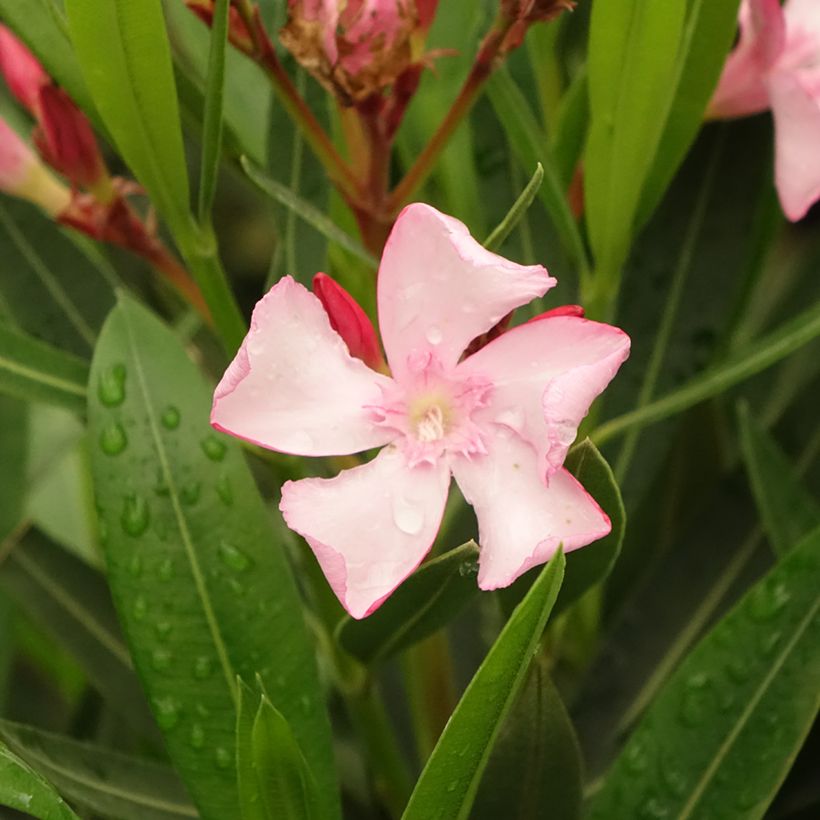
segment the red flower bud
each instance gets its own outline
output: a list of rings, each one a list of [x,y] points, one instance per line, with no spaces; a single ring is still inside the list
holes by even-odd
[[[19,102],[31,112],[35,117],[39,116],[39,100],[41,88],[51,83],[50,79],[38,61],[20,40],[5,26],[0,25],[0,70],[11,92]]]
[[[407,68],[419,61],[421,44],[435,14],[437,0],[315,0],[289,0],[289,20],[279,34],[283,43],[300,63],[346,104],[356,104],[392,85]]]
[[[385,363],[373,325],[366,313],[346,290],[330,277],[323,273],[317,273],[313,280],[313,290],[325,309],[333,329],[337,331],[345,342],[351,355],[360,359],[372,369],[382,372],[385,368]]]
[[[104,163],[95,137],[89,121],[63,90],[53,85],[42,87],[40,94],[41,111],[40,124],[34,135],[34,141],[44,159],[54,168],[79,187],[92,189],[107,177]]]

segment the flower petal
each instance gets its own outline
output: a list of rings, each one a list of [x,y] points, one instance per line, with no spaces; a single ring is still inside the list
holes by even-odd
[[[283,485],[280,508],[289,527],[304,536],[314,552],[331,587],[347,611],[355,618],[362,618],[374,611],[419,564],[431,547],[438,531],[448,492],[451,471],[443,459],[437,466],[423,465],[408,469],[404,456],[393,448],[385,448],[369,463],[343,472],[332,479],[309,478]]]
[[[744,0],[740,10],[740,38],[738,44],[728,57],[717,88],[709,105],[709,114],[714,117],[727,118],[746,116],[765,110],[770,106],[765,83],[765,74],[776,62],[783,50],[785,39],[785,28],[783,12],[779,0]]]
[[[389,379],[370,370],[359,360],[351,357],[343,340],[331,327],[328,317],[317,297],[290,277],[285,277],[270,290],[254,309],[250,330],[236,356],[215,391],[211,422],[216,428],[268,448],[294,454],[314,456],[350,454],[388,443],[396,434],[372,423],[366,406],[381,400],[382,388],[391,385]]]
[[[787,0],[783,10],[789,32],[798,28],[804,32],[820,36],[820,4],[815,0]]]
[[[820,198],[820,96],[820,88],[812,89],[799,72],[777,71],[771,74],[768,81],[775,124],[775,175],[777,189],[784,212],[790,220],[796,221],[802,218],[814,202]]]
[[[570,315],[553,315],[536,319],[510,330],[461,363],[457,370],[458,375],[483,377],[495,385],[489,406],[477,414],[479,422],[501,424],[515,431],[536,449],[541,476],[548,477],[561,467],[569,447],[575,439],[578,426],[595,398],[600,394],[629,355],[630,338],[619,328]]]
[[[529,569],[549,560],[561,544],[565,553],[588,544],[608,534],[612,528],[609,518],[575,478],[563,468],[553,474],[548,487],[540,480],[536,453],[530,445],[509,431],[500,431],[488,440],[488,454],[471,459],[455,459],[452,467],[454,476],[466,500],[474,507],[478,519],[480,551],[479,587],[486,590],[507,586]]]
[[[445,368],[454,366],[472,339],[486,332],[510,311],[543,294],[557,283],[543,267],[518,265],[486,250],[473,238],[462,223],[424,204],[416,203],[406,207],[399,216],[385,247],[379,271],[378,296],[379,322],[387,358],[394,376],[401,381],[412,361],[433,353]]]

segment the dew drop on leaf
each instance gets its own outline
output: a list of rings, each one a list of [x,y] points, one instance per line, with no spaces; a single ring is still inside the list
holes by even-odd
[[[131,556],[128,562],[127,567],[129,574],[135,578],[141,576],[143,569],[143,564],[141,555],[137,552],[134,552]]]
[[[201,492],[201,482],[195,481],[188,484],[181,489],[180,494],[181,501],[185,504],[190,506],[196,503],[199,499]]]
[[[143,497],[132,493],[124,498],[123,508],[121,516],[121,525],[124,532],[131,537],[138,537],[145,533],[148,527],[150,520],[150,511],[147,503]]]
[[[191,747],[195,749],[200,749],[204,747],[205,741],[205,735],[204,730],[200,724],[194,724],[191,729],[190,742]]]
[[[788,602],[791,596],[786,586],[781,583],[763,583],[754,589],[751,594],[750,605],[750,615],[753,620],[760,622],[769,621],[776,617]]]
[[[179,410],[174,405],[168,405],[162,413],[161,418],[161,422],[164,427],[169,430],[173,430],[177,429],[180,423],[181,417]]]
[[[699,673],[690,677],[686,683],[683,697],[681,702],[679,715],[682,723],[691,728],[695,728],[701,725],[706,718],[709,711],[712,695],[710,678],[705,674]]]
[[[235,571],[243,572],[247,570],[252,566],[252,562],[251,558],[238,548],[226,541],[221,541],[218,547],[218,554],[220,559],[226,566]]]
[[[227,475],[222,475],[217,479],[216,486],[216,492],[221,501],[227,506],[231,506],[234,500],[232,487],[229,479]]]
[[[170,668],[173,658],[172,653],[167,648],[158,648],[153,651],[151,657],[151,663],[153,668],[157,671],[165,671]]]
[[[161,729],[166,730],[172,729],[178,722],[180,718],[180,708],[177,702],[173,697],[168,696],[153,699],[153,706],[157,723]]]
[[[172,623],[165,621],[160,621],[155,624],[155,630],[157,637],[160,641],[164,641],[168,639],[173,629]]]
[[[168,581],[172,579],[174,574],[174,566],[173,561],[169,558],[164,558],[159,564],[157,568],[157,574],[161,581]]]
[[[122,364],[115,364],[100,376],[98,384],[98,396],[101,403],[108,407],[117,407],[124,401],[125,397],[126,367]]]
[[[229,768],[232,764],[232,755],[230,751],[222,747],[218,747],[215,751],[214,755],[217,768],[223,770]]]
[[[118,455],[126,449],[128,442],[127,434],[121,424],[115,422],[107,426],[101,431],[99,441],[101,449],[106,455],[113,456]]]
[[[132,613],[136,620],[142,620],[146,616],[148,608],[144,596],[138,595],[133,602]]]
[[[201,447],[204,453],[210,460],[218,462],[223,460],[226,454],[227,448],[224,442],[212,435],[210,435],[201,441]]]
[[[200,656],[195,660],[193,670],[194,677],[199,680],[207,679],[213,672],[213,662],[211,658],[207,656]]]

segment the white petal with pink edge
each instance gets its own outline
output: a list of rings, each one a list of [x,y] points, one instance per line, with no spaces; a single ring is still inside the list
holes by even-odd
[[[280,508],[289,527],[302,535],[312,548],[330,585],[344,607],[355,618],[362,618],[374,611],[419,564],[430,549],[437,534],[447,497],[450,478],[450,469],[443,458],[436,467],[426,464],[408,469],[403,454],[389,446],[369,463],[343,472],[332,479],[310,478],[283,485]]]
[[[489,406],[475,414],[478,422],[500,424],[513,430],[532,445],[538,456],[538,471],[546,479],[561,467],[569,447],[575,439],[578,426],[588,411],[592,402],[605,388],[629,354],[630,340],[624,332],[612,326],[569,315],[554,315],[528,322],[505,333],[461,363],[456,374],[483,377],[494,386]]]
[[[501,429],[488,441],[488,454],[468,460],[459,458],[453,461],[453,474],[466,500],[474,507],[478,521],[480,550],[479,586],[486,590],[506,587],[529,569],[550,560],[561,544],[566,552],[582,547],[609,534],[611,521],[594,500],[568,471],[562,469],[555,473],[546,487],[540,479],[535,450],[513,432]]]
[[[343,340],[331,326],[319,299],[290,277],[284,277],[255,307],[250,330],[234,360],[215,391],[211,420],[214,427],[267,448],[294,454],[313,456],[351,454],[388,443],[396,434],[372,424],[368,407],[381,400],[382,388],[390,385],[391,380],[372,371],[359,360],[351,357]]]
[[[416,203],[406,207],[399,216],[386,244],[379,271],[378,304],[381,335],[392,372],[399,382],[408,371],[408,359],[417,360],[432,352],[446,369],[454,366],[472,340],[487,331],[512,310],[543,294],[557,283],[542,266],[521,266],[488,251],[472,238],[464,224],[424,204]]]
[[[775,175],[777,191],[785,214],[792,222],[801,219],[812,205],[820,198],[820,82],[814,88],[799,71],[774,71],[769,77],[768,82],[775,125]]]

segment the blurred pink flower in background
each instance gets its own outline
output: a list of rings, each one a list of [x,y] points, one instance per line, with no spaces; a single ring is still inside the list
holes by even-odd
[[[820,2],[816,0],[789,0],[781,7],[779,0],[743,0],[740,11],[740,39],[727,61],[709,109],[710,116],[718,118],[742,117],[771,109],[775,125],[775,171],[776,185],[784,212],[791,221],[799,220],[820,197]]]
[[[462,357],[472,340],[488,332],[506,315],[557,284],[543,267],[518,265],[482,248],[461,223],[424,204],[412,204],[401,213],[388,240],[379,270],[378,303],[381,334],[392,378],[372,370],[353,355],[331,322],[321,300],[287,276],[257,304],[246,340],[216,389],[211,419],[216,428],[274,450],[305,456],[347,455],[383,446],[376,458],[330,479],[312,478],[284,484],[280,506],[289,527],[306,537],[335,593],[351,615],[360,619],[375,610],[424,558],[437,536],[452,475],[477,514],[481,547],[479,586],[485,590],[506,586],[531,567],[547,561],[561,544],[569,552],[609,533],[610,519],[562,464],[582,418],[629,354],[629,339],[620,329],[583,319],[576,308],[552,312],[504,333],[470,356]]]

